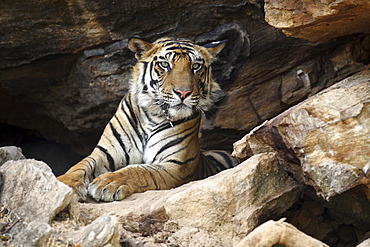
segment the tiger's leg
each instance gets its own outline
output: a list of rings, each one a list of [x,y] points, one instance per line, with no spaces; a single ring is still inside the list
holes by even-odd
[[[187,165],[169,162],[155,165],[151,164],[131,165],[114,172],[107,172],[94,179],[88,187],[88,192],[96,201],[106,201],[121,200],[134,193],[143,192],[149,190],[170,189],[181,185],[192,180],[201,179],[215,174],[223,170],[236,166],[239,163],[225,151],[207,151],[199,156],[201,160],[195,159],[191,162],[185,161]],[[192,160],[190,157],[188,160]]]
[[[138,165],[131,165],[114,172],[107,172],[96,178],[90,184],[88,187],[88,192],[96,201],[106,201],[121,200],[134,193],[143,192],[150,190],[159,190],[170,189],[181,185],[191,180],[191,172],[195,169],[191,167],[185,167],[186,171],[182,170],[184,168],[172,163],[164,163],[157,165],[146,164]],[[180,173],[183,177],[176,175]],[[183,174],[190,174],[190,175],[185,175]]]
[[[87,196],[87,187],[90,182],[94,179],[94,177],[98,176],[103,173],[109,170],[104,166],[98,165],[101,164],[107,163],[104,153],[96,147],[91,154],[69,169],[66,173],[56,178],[60,181],[73,188],[76,194],[79,196],[80,200],[85,201]]]
[[[81,200],[85,201],[87,196],[87,186],[92,179],[91,178],[91,169],[89,163],[88,158],[85,158],[77,164],[71,168],[64,174],[56,178],[58,179],[58,180],[71,187],[75,192]]]

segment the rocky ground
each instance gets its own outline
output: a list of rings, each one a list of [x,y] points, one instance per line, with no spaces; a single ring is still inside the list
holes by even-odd
[[[180,3],[168,1],[66,1],[56,0],[52,2],[4,1],[0,10],[0,144],[0,169],[2,187],[0,197],[0,239],[3,245],[25,246],[272,246],[276,244],[287,246],[370,246],[370,195],[369,184],[370,156],[370,70],[370,4],[366,0],[316,1],[235,0],[197,1],[184,0]],[[196,181],[169,191],[151,191],[133,195],[122,201],[113,203],[77,202],[69,188],[54,178],[90,152],[128,87],[127,81],[135,57],[127,49],[127,39],[135,36],[151,41],[163,36],[174,36],[190,38],[201,44],[216,40],[229,40],[214,67],[214,73],[226,95],[209,114],[201,132],[201,144],[204,149],[227,149],[242,162],[239,166],[202,181]]]

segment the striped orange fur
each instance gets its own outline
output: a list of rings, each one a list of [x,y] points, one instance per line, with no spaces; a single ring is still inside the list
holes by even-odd
[[[169,189],[183,184],[189,181],[204,178],[236,165],[236,161],[223,151],[215,151],[201,152],[198,137],[201,113],[209,109],[218,98],[220,91],[220,87],[213,79],[210,65],[226,44],[222,42],[216,42],[204,47],[196,44],[189,40],[174,38],[161,38],[152,44],[136,38],[130,40],[128,46],[135,54],[138,61],[133,70],[130,91],[121,101],[116,112],[107,125],[99,142],[90,155],[72,167],[58,179],[73,188],[83,201],[88,194],[98,201],[107,201],[120,200],[134,193],[150,190]]]

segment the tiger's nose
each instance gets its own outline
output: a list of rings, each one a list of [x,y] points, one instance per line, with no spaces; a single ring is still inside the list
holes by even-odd
[[[178,89],[174,89],[175,94],[177,94],[181,99],[185,99],[186,97],[192,93],[192,91],[190,90],[184,90]]]

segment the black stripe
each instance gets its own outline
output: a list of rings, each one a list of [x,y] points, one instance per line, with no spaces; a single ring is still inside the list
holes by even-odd
[[[147,68],[148,62],[142,62],[144,65],[142,80],[142,84],[145,84],[145,77]]]
[[[152,132],[151,136],[153,136],[158,133],[166,129],[167,129],[171,128],[170,124],[167,122],[165,123],[160,125],[156,128],[152,130]]]
[[[233,165],[233,161],[231,159],[229,155],[223,152],[219,152],[215,151],[215,153],[216,153],[221,156],[222,156],[223,160],[224,158],[225,163],[229,164],[228,165],[227,167],[225,165],[225,168],[230,168],[234,166],[231,165]]]
[[[182,178],[183,181],[185,181],[189,179],[194,177],[196,175],[197,171],[197,166],[193,171],[192,173],[187,176]]]
[[[182,130],[178,133],[175,133],[171,135],[166,136],[166,137],[161,139],[155,143],[154,143],[148,147],[152,147],[158,144],[158,143],[170,138],[175,137],[173,136],[181,135],[183,133],[187,132],[187,131],[192,129],[193,127],[194,129],[194,126],[190,126],[189,128]],[[149,139],[157,134],[158,132],[155,133],[151,132],[153,133]],[[168,125],[166,125],[167,129],[169,128],[173,128],[168,126]]]
[[[86,156],[86,160],[88,158],[92,160],[93,165],[92,166],[88,160],[88,164],[89,164],[91,171],[91,173],[94,178],[96,177],[95,174],[96,166],[96,162],[95,158],[94,158],[90,156],[88,156],[87,158]]]
[[[173,178],[174,180],[179,181],[179,179],[174,176],[165,169],[167,167],[163,166],[158,166],[159,168]],[[163,180],[166,184],[166,180],[163,179]],[[160,172],[159,173],[160,175]]]
[[[129,135],[126,131],[119,119],[115,114],[114,116],[116,120],[120,126],[125,135],[130,139],[132,143],[134,143],[137,148],[138,148],[136,142],[132,136],[133,135]],[[127,161],[126,159],[128,165],[129,163],[129,155]],[[128,149],[127,151],[129,151]]]
[[[103,152],[105,154],[108,161],[110,171],[114,171],[115,169],[114,161],[112,157],[108,152],[106,149],[99,145],[97,145],[96,148],[97,148]]]
[[[158,82],[159,81],[154,79],[152,74],[154,63],[155,62],[151,62],[150,65],[150,72],[149,70],[151,80],[150,81],[150,85],[153,89],[154,87],[152,86],[157,85]]]
[[[130,159],[128,154],[126,150],[125,144],[123,142],[121,138],[121,136],[118,132],[114,127],[112,123],[110,121],[109,124],[113,133],[113,134],[119,143],[122,149],[125,154],[126,164],[129,164],[129,159]],[[117,118],[115,119],[119,120]],[[120,125],[120,123],[118,120],[119,123]]]
[[[136,134],[139,138],[141,140],[142,138],[138,128],[137,129],[138,124],[135,113],[133,111],[130,104],[125,100],[125,105],[128,110],[130,114],[130,115],[126,112],[124,106],[123,108],[123,104],[121,108],[122,111],[126,116],[131,126],[134,130]],[[138,147],[137,143],[136,142],[134,137],[133,140],[135,142],[135,146]]]
[[[129,122],[131,120],[135,123],[133,124],[132,125],[136,126],[138,121],[137,122],[136,113],[135,115],[133,108],[132,110],[131,99],[131,95],[127,95],[129,96],[125,98],[128,100],[125,100],[125,104],[130,113],[131,117],[128,117]],[[124,110],[123,107],[122,110]],[[126,113],[125,110],[124,112]]]
[[[193,51],[193,47],[191,47],[180,45],[182,46],[177,46],[166,48],[167,51],[179,50],[186,51],[190,53],[194,52]]]
[[[155,86],[158,84],[158,80],[153,80],[153,78],[150,82],[150,86],[155,89],[154,85]]]
[[[163,170],[164,169],[160,166],[156,165],[148,165],[145,167],[150,168],[153,170],[154,170],[155,174],[156,174],[161,177],[162,180],[165,185],[167,186],[167,181],[163,176],[159,170],[159,169]]]
[[[146,133],[144,129],[141,124],[141,122],[137,120],[137,114],[135,114],[133,107],[132,109],[132,104],[126,103],[127,109],[128,109],[132,118],[130,118],[124,110],[125,109],[122,109],[126,115],[129,121],[137,136],[140,140],[141,142],[141,146],[143,146],[146,141]],[[134,143],[135,141],[135,146],[136,146],[138,150],[140,150],[135,140],[135,138],[133,138]],[[138,128],[139,126],[140,130]],[[131,103],[131,101],[129,102]],[[141,133],[140,131],[141,129]]]
[[[156,172],[159,176],[161,176],[162,180],[164,180],[163,178],[157,170],[156,171],[153,167],[145,165],[144,165],[140,166],[140,167],[145,170],[149,173],[154,184],[156,188],[156,190],[159,190],[159,187],[156,180],[154,174],[148,169],[150,168]]]
[[[198,156],[198,153],[197,155],[182,162],[182,161],[172,159],[165,162],[169,162],[174,163],[178,165],[182,165],[180,166],[187,164],[187,163],[195,160]]]
[[[153,136],[159,133],[164,130],[172,128],[170,124],[167,122],[163,124],[158,126],[158,127],[152,130],[152,132],[151,136]],[[173,126],[175,126],[186,122],[194,119],[198,117],[199,115],[199,113],[197,112],[187,118],[183,119],[180,119],[172,122]]]
[[[158,77],[159,77],[160,79],[161,75],[160,71],[155,68],[153,69],[154,71],[157,76]],[[152,79],[150,83],[152,87],[152,83],[155,84],[157,84],[159,80],[154,80]],[[161,70],[163,70],[162,67]]]
[[[219,169],[215,169],[218,167],[216,165],[216,168],[213,164],[214,161],[212,161],[206,157],[204,158],[204,162],[200,165],[204,167],[202,172],[204,173],[199,174],[201,179],[206,178],[212,175],[216,174],[221,171]]]
[[[145,116],[149,121],[150,123],[154,125],[158,125],[158,123],[153,120],[149,115],[146,109],[142,108],[139,109],[143,111]]]
[[[153,160],[156,160],[156,158],[159,154],[163,152],[167,149],[174,146],[179,144],[185,140],[185,139],[193,134],[194,134],[195,130],[194,130],[180,138],[178,138],[167,143],[166,145],[162,146],[160,150],[158,151]]]
[[[207,155],[206,158],[210,161],[212,166],[216,166],[218,169],[218,171],[221,171],[226,169],[229,167],[226,167],[216,159],[212,156],[211,155]],[[206,174],[207,176],[210,174]]]
[[[130,116],[128,116],[128,114],[122,109],[123,112],[128,120],[130,124],[134,130],[137,136],[139,136],[138,132],[138,128],[137,130],[136,126],[133,125],[132,120],[130,120]],[[132,142],[135,146],[138,150],[139,149],[138,146],[137,141],[134,139],[136,138],[131,135],[128,135],[130,138]],[[121,125],[122,129],[124,128]]]
[[[171,153],[170,153],[164,157],[163,156],[163,160],[165,160],[169,157],[172,156],[177,153],[182,152],[180,151],[184,150],[188,148],[188,146],[183,146],[182,148],[178,149],[175,151]]]

